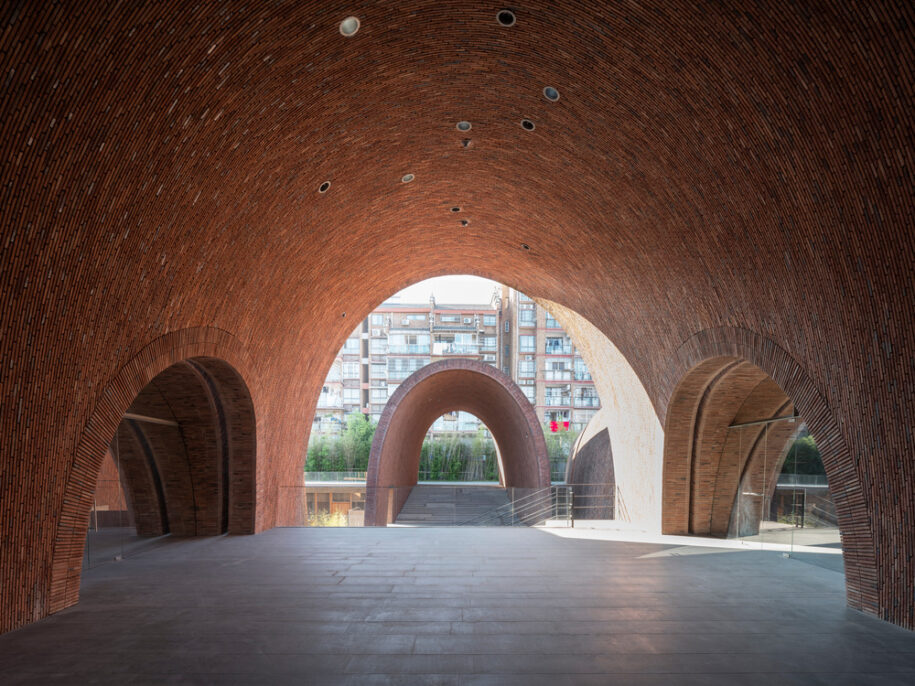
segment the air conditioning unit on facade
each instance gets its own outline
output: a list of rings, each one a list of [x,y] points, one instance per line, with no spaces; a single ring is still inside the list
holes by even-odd
[[[373,328],[372,331],[372,336],[377,337],[381,335],[381,330],[377,328]]]
[[[534,360],[534,356],[532,355],[526,355],[525,358],[527,360]]]
[[[463,319],[464,324],[471,324],[473,320],[471,320],[473,319],[468,317]]]

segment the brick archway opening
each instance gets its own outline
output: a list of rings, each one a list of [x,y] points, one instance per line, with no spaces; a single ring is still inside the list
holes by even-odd
[[[509,377],[487,364],[473,360],[455,359],[437,362],[424,367],[409,377],[399,386],[386,405],[375,433],[369,460],[366,484],[366,526],[383,526],[394,519],[416,483],[423,439],[434,420],[446,412],[465,411],[478,417],[490,430],[500,455],[503,486],[533,490],[550,487],[550,475],[546,444],[535,412],[521,390]]]
[[[720,530],[723,510],[706,487],[704,495],[694,490],[694,474],[708,475],[709,462],[702,459],[702,436],[715,438],[714,423],[730,425],[739,411],[746,417],[751,408],[761,414],[793,411],[811,431],[820,452],[836,514],[844,562],[847,602],[850,607],[889,618],[880,608],[886,606],[886,586],[877,582],[881,575],[868,506],[856,467],[857,461],[850,452],[834,412],[807,371],[776,342],[745,328],[721,327],[699,331],[681,345],[669,371],[670,379],[678,379],[666,407],[662,491],[662,533],[690,533],[691,526]],[[735,470],[735,461],[724,462]],[[713,448],[718,444],[713,440],[707,444]],[[790,429],[783,427],[779,431],[788,434]],[[779,444],[770,437],[766,443]],[[733,473],[725,481],[734,482]],[[719,429],[717,441],[723,440]],[[783,435],[785,444],[791,436]],[[743,462],[751,468],[754,462]]]
[[[733,525],[733,513],[741,484],[755,491],[767,489],[774,483],[783,463],[787,445],[796,433],[798,424],[794,421],[771,421],[781,417],[794,417],[794,403],[769,375],[751,362],[728,356],[707,359],[692,369],[680,383],[669,406],[665,436],[665,454],[663,478],[662,531],[669,534],[688,534],[719,537],[727,536]],[[741,524],[745,533],[759,527],[758,510],[756,520]],[[731,427],[751,424],[739,433]]]
[[[180,536],[218,535],[225,533],[250,533],[253,510],[252,468],[254,427],[250,397],[241,378],[226,362],[213,358],[191,358],[172,365],[160,373],[143,388],[128,408],[118,426],[113,444],[139,536],[158,536],[168,533]]]
[[[248,534],[256,531],[257,486],[256,445],[257,428],[253,397],[245,378],[252,372],[242,345],[223,332],[202,328],[182,330],[156,340],[138,353],[109,383],[81,438],[67,482],[66,496],[53,551],[48,606],[52,613],[77,602],[90,513],[101,471],[116,449],[126,502],[130,504],[138,536],[154,536],[169,533],[182,536],[201,536],[228,533]]]

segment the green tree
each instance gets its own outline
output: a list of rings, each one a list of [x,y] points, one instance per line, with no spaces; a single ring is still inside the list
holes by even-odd
[[[331,437],[321,436],[316,438],[309,447],[306,455],[305,470],[318,472],[337,471],[366,471],[376,425],[359,413],[351,413],[347,418],[346,427],[341,436]]]
[[[796,439],[789,449],[783,466],[782,473],[789,474],[818,475],[825,475],[825,470],[823,466],[820,452],[812,435],[805,433]]]
[[[345,471],[366,471],[376,425],[360,413],[351,413],[347,418],[347,425],[340,440],[341,448],[341,457],[345,466]]]
[[[563,472],[566,464],[569,458],[576,439],[580,432],[577,430],[561,430],[554,432],[550,430],[549,425],[543,424],[542,426],[547,447],[547,451],[551,467],[551,473],[555,476]]]

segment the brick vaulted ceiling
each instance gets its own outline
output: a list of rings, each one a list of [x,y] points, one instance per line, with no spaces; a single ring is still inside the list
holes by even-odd
[[[910,3],[862,3],[530,2],[513,6],[518,22],[507,28],[495,21],[500,5],[446,1],[351,3],[297,2],[7,2],[0,4],[0,413],[1,630],[46,613],[56,525],[78,446],[108,402],[110,385],[142,350],[183,329],[214,330],[244,350],[246,374],[257,416],[259,529],[276,521],[272,492],[297,474],[322,378],[346,334],[381,299],[420,278],[447,273],[480,273],[568,307],[594,323],[627,356],[662,418],[682,370],[674,361],[684,340],[721,326],[752,332],[796,361],[836,419],[862,485],[876,545],[887,556],[878,573],[909,606],[895,610],[882,586],[880,614],[912,625],[915,491],[912,427],[915,414],[913,201],[913,11]],[[345,39],[337,26],[349,14],[362,20],[358,34]],[[543,97],[545,85],[559,89],[557,103]],[[459,119],[473,123],[470,133],[455,130]]]

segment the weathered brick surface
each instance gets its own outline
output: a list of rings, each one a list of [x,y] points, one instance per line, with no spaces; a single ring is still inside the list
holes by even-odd
[[[616,494],[612,448],[609,430],[605,427],[584,441],[581,440],[586,432],[581,435],[575,445],[568,465],[566,483],[572,485],[573,499],[573,514],[576,519],[622,519],[622,508],[617,509],[615,501]]]
[[[348,5],[307,0],[293,3],[5,3],[0,13],[0,630],[20,625],[75,600],[79,571],[70,569],[99,465],[121,415],[148,380],[174,362],[201,354],[226,359],[247,383],[257,415],[256,509],[250,515],[257,531],[277,522],[276,497],[280,485],[299,484],[310,419],[327,366],[351,328],[382,298],[423,277],[456,272],[484,274],[577,311],[610,337],[638,373],[661,419],[683,374],[694,335],[714,341],[721,326],[746,332],[785,352],[804,382],[750,359],[780,384],[827,449],[831,487],[847,501],[842,513],[850,602],[893,622],[915,627],[915,467],[912,431],[915,403],[913,245],[913,6],[895,1],[712,6],[681,0],[659,3],[529,2],[510,30],[496,25],[493,6],[452,1]],[[363,21],[358,35],[343,39],[336,25],[353,12]],[[472,121],[471,146],[453,126],[460,118]],[[549,83],[562,93],[554,104],[540,94]],[[536,121],[532,133],[517,125],[522,116]],[[463,229],[448,210],[462,206]]]
[[[533,407],[519,387],[505,374],[486,363],[469,359],[446,359],[424,366],[404,380],[388,400],[373,437],[366,478],[366,526],[384,525],[396,517],[417,481],[423,440],[432,422],[447,412],[466,411],[478,417],[490,431],[498,448],[503,471],[501,478],[504,486],[528,489],[547,488],[550,484],[550,466],[543,432]]]
[[[89,526],[97,525],[98,527],[119,526],[133,525],[130,503],[131,499],[121,477],[114,457],[110,451],[105,457],[101,467],[94,491],[93,508],[95,512],[94,522],[90,519]]]

